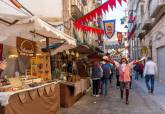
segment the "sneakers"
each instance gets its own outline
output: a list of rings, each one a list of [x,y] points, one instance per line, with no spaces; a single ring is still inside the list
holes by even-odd
[[[96,97],[99,97],[101,95],[96,95]]]
[[[95,97],[99,97],[101,95],[97,94],[99,95],[96,95],[95,94],[91,96]]]
[[[96,95],[94,94],[91,96],[96,97]]]

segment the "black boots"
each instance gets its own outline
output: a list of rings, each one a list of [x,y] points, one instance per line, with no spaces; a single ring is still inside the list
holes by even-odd
[[[121,101],[123,99],[123,95],[124,91],[122,90],[120,90],[121,94]]]
[[[128,106],[129,102],[128,100],[129,96],[129,89],[126,89],[126,103]]]

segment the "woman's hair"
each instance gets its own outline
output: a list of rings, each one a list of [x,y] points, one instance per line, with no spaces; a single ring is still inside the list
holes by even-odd
[[[122,64],[122,60],[125,60],[126,62],[126,64],[128,64],[128,60],[125,58],[121,58],[120,63],[121,64]]]

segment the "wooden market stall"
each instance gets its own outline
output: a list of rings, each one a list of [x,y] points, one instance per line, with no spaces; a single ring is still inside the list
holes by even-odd
[[[74,39],[51,26],[40,19],[36,17],[25,19],[18,19],[17,23],[11,26],[7,26],[3,23],[0,23],[1,28],[0,29],[0,34],[4,36],[0,41],[4,46],[3,55],[7,60],[7,67],[2,73],[2,78],[0,78],[0,114],[30,114],[34,113],[47,114],[54,114],[59,111],[60,107],[60,80],[52,80],[51,66],[50,61],[51,61],[49,48],[48,50],[47,52],[42,52],[41,48],[44,46],[49,47],[49,38],[56,39],[54,43],[57,41],[65,40],[69,44],[76,45],[75,39]]]

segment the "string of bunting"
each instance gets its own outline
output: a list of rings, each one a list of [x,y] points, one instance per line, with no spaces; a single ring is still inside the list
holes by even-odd
[[[75,21],[74,26],[75,24],[75,27],[82,30],[87,31],[93,32],[99,34],[104,34],[104,30],[99,29],[97,28],[91,27],[84,25],[86,23],[90,21],[91,21],[95,20],[97,16],[99,16],[97,17],[104,15],[102,14],[108,12],[108,8],[109,6],[112,10],[117,7],[116,6],[117,1],[118,1],[118,2],[122,7],[122,1],[127,2],[127,0],[113,0],[109,0],[103,4],[99,7],[90,12],[84,16]]]

